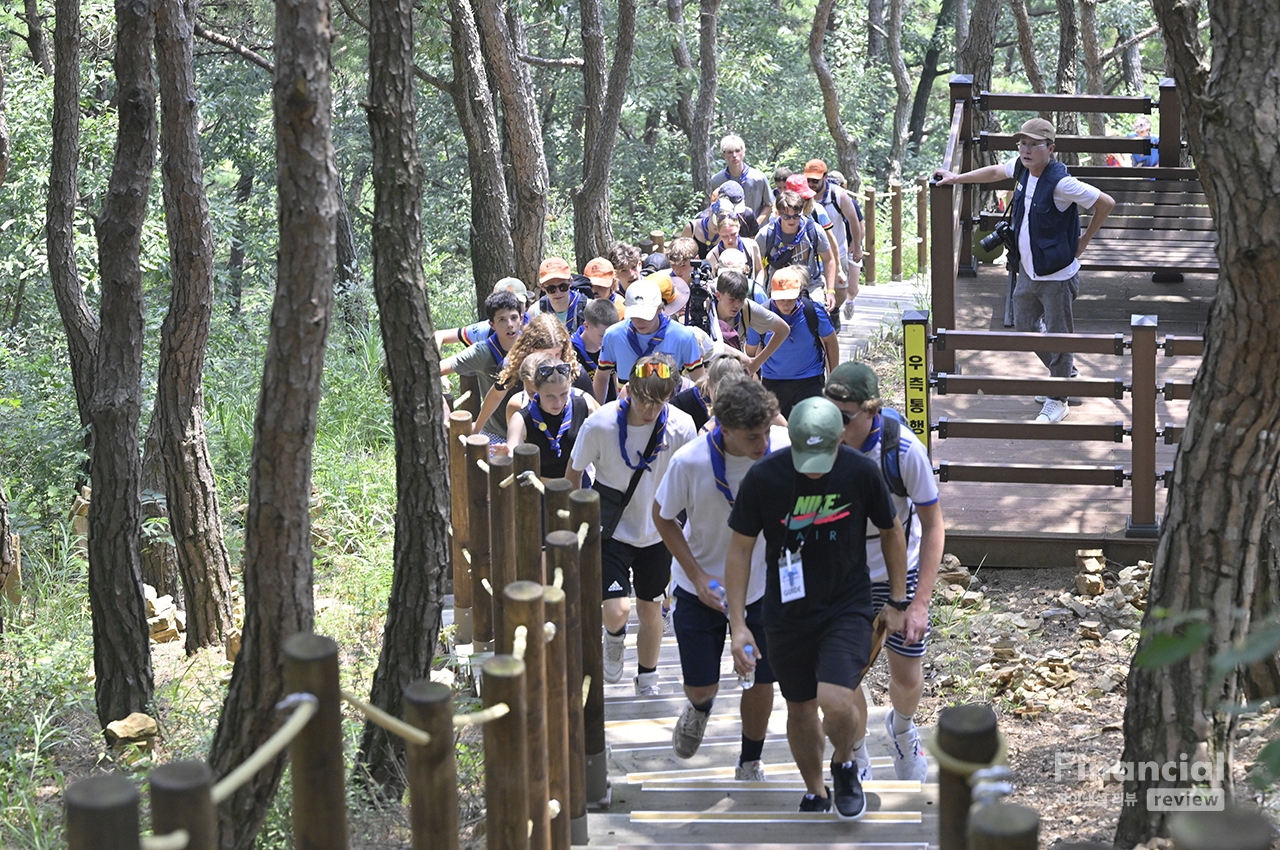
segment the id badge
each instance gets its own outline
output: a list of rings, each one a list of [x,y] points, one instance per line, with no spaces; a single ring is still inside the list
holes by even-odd
[[[805,590],[802,560],[799,554],[784,550],[784,557],[779,566],[781,601],[786,603],[805,598]]]

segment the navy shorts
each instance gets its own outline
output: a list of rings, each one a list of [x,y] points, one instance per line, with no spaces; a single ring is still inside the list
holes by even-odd
[[[840,613],[812,627],[804,627],[791,624],[782,628],[770,625],[767,630],[771,659],[783,697],[789,702],[805,702],[816,699],[818,682],[837,685],[852,690],[860,685],[862,672],[869,662],[873,628],[869,609],[856,609]]]
[[[647,547],[638,547],[608,538],[601,540],[602,600],[630,596],[634,585],[636,599],[644,601],[661,601],[666,595],[666,590],[670,580],[671,554],[664,543],[660,542]]]
[[[900,632],[888,635],[885,641],[885,647],[899,655],[914,658],[921,658],[925,655],[928,638],[931,632],[931,624],[927,624],[923,638],[917,643],[908,643]],[[873,611],[877,616],[890,597],[889,582],[878,582],[871,585]],[[918,570],[908,570],[906,582],[906,598],[913,601],[918,581]]]
[[[684,685],[691,687],[705,687],[718,684],[720,678],[721,660],[724,651],[729,624],[726,614],[707,606],[695,595],[677,586],[674,592],[678,602],[673,613],[673,624],[679,650]],[[761,656],[757,662],[755,682],[763,684],[777,681],[769,664],[769,650],[762,621],[763,603],[762,599],[746,606],[746,622],[755,637],[757,654]]]

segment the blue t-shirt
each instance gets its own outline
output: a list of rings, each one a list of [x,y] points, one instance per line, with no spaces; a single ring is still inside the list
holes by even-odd
[[[639,346],[642,353],[648,351],[650,341],[661,332],[662,338],[650,353],[664,353],[670,355],[681,369],[693,370],[702,364],[701,350],[696,336],[690,328],[675,321],[668,321],[665,330],[661,328],[653,334],[635,334],[634,340]],[[629,340],[629,333],[634,327],[629,319],[610,326],[605,332],[598,360],[600,368],[614,368],[620,384],[625,383],[630,377],[635,364],[641,355],[636,352]]]
[[[821,340],[815,340],[804,314],[807,305],[816,312],[819,336],[824,337],[835,332],[824,305],[802,297],[797,300],[796,307],[790,315],[785,315],[778,310],[775,303],[771,301],[767,306],[790,325],[790,334],[777,351],[763,363],[760,372],[763,377],[775,380],[797,380],[823,375],[825,371],[825,358],[820,348]],[[768,331],[763,336],[753,329],[748,331],[747,343],[751,345],[767,345],[773,333]]]

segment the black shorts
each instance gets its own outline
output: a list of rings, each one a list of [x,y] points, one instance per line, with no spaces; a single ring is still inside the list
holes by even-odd
[[[677,587],[673,593],[678,601],[672,616],[681,661],[683,684],[690,687],[704,687],[719,684],[721,661],[728,631],[728,618],[723,612],[707,607],[696,595]],[[762,622],[763,602],[763,598],[746,607],[746,622],[756,641],[756,650],[760,657],[757,663],[755,682],[770,683],[777,681],[770,666],[767,640]]]
[[[670,580],[671,555],[663,541],[646,547],[637,547],[611,539],[601,539],[602,599],[631,596],[634,576],[634,587],[636,599],[644,601],[658,601],[665,597],[667,586]]]
[[[783,697],[789,702],[805,702],[815,699],[819,681],[855,690],[860,685],[861,675],[869,660],[872,635],[872,620],[869,610],[854,609],[835,616],[813,628],[790,626],[781,628],[770,626],[766,628],[772,663]]]
[[[783,379],[763,378],[762,382],[765,388],[774,393],[779,401],[781,415],[785,418],[789,418],[791,410],[796,404],[807,398],[822,396],[826,378],[822,375],[798,379]]]

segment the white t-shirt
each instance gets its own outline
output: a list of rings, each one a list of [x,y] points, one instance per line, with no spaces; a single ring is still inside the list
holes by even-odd
[[[661,537],[651,517],[652,506],[659,483],[666,474],[674,453],[697,436],[693,421],[686,413],[668,405],[667,435],[659,444],[657,457],[649,471],[644,473],[616,528],[612,539],[638,547],[646,547],[661,542]],[[634,473],[622,459],[617,423],[618,402],[608,402],[583,422],[571,454],[573,468],[583,470],[594,464],[595,478],[602,484],[625,492]],[[654,426],[628,427],[626,447],[629,456],[634,463],[643,452],[656,425],[656,420]]]
[[[1044,276],[1035,275],[1030,240],[1029,214],[1039,178],[1028,173],[1025,194],[1023,220],[1020,226],[1018,246],[1022,271],[1033,280],[1067,280],[1079,273],[1080,263],[1076,258],[1063,269]],[[1054,202],[1059,211],[1065,211],[1074,203],[1085,209],[1091,209],[1101,194],[1100,190],[1068,174],[1059,181],[1054,190]],[[1005,164],[1006,175],[1011,178],[1015,175],[1016,157]]]
[[[702,570],[723,585],[725,578],[725,560],[732,535],[728,522],[731,510],[728,500],[716,486],[711,463],[711,451],[706,434],[680,449],[671,460],[670,466],[657,491],[657,500],[662,518],[674,520],[682,510],[688,514],[684,535]],[[751,569],[746,601],[749,605],[764,596],[766,577],[764,540],[762,535],[757,537],[751,560]],[[735,496],[743,479],[756,460],[725,454],[726,483]],[[677,585],[695,596],[698,592],[677,559],[672,559],[672,574]],[[786,427],[773,426],[770,430],[770,450],[775,451],[790,445]]]
[[[910,506],[926,506],[938,503],[939,493],[927,450],[907,425],[902,423],[900,429],[900,445],[899,464],[901,477],[908,493],[907,497],[900,497],[890,491],[898,518],[906,524]],[[872,582],[888,582],[888,574],[879,539],[871,539],[873,535],[878,535],[882,532],[869,522],[867,529],[867,565]],[[918,569],[922,530],[918,515],[911,511],[907,558],[908,570]],[[869,440],[875,440],[869,449],[864,445],[864,454],[879,466],[881,458],[880,432],[876,432]]]

